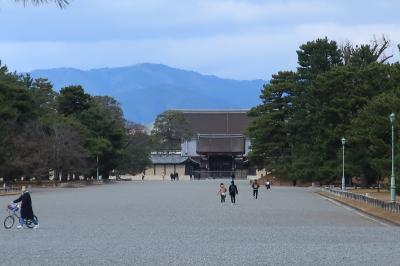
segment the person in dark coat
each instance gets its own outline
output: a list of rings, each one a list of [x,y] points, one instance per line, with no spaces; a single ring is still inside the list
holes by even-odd
[[[32,206],[32,202],[29,191],[27,191],[25,186],[22,186],[22,193],[19,198],[13,201],[13,203],[17,203],[21,202],[20,207],[21,216],[19,221],[20,225],[16,228],[22,229],[24,224],[24,220],[27,219],[32,220],[35,225],[34,229],[35,228],[38,228],[38,224],[34,217]]]
[[[231,186],[230,184],[228,191],[229,189],[229,192],[231,200],[231,204],[235,204],[236,202],[236,195],[238,194],[238,190],[236,184],[235,186],[234,181],[231,181]]]

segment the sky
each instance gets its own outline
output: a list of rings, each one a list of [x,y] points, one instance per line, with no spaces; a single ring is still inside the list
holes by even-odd
[[[233,79],[262,79],[269,80],[272,74],[282,70],[295,70],[297,63],[296,49],[303,43],[325,36],[340,43],[350,41],[355,44],[368,43],[375,37],[385,35],[394,43],[388,52],[399,56],[396,44],[400,43],[400,0],[381,0],[377,1],[361,0],[298,0],[294,1],[262,0],[87,0],[72,0],[68,8],[60,9],[53,4],[38,7],[24,6],[11,0],[0,0],[0,58],[11,70],[26,71],[59,67],[70,67],[86,69],[132,65],[145,62],[166,64],[170,66]]]

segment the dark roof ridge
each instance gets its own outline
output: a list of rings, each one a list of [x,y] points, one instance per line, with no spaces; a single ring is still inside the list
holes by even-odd
[[[217,113],[246,113],[250,111],[250,109],[173,109],[170,111],[177,111],[185,113],[212,113],[210,114]]]

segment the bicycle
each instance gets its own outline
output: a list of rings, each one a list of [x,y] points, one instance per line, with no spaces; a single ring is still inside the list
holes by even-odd
[[[16,218],[18,222],[20,218],[20,217],[18,214],[19,209],[20,209],[17,204],[9,204],[7,207],[9,214],[5,219],[4,222],[4,226],[6,229],[10,229],[14,226],[15,220]],[[33,219],[24,219],[24,223],[27,227],[31,229],[34,228],[35,224],[38,224],[38,219],[36,215],[35,216],[34,214]]]

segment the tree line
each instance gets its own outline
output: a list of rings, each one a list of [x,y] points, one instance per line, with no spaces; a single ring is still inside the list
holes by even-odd
[[[281,71],[273,75],[269,83],[265,84],[260,97],[263,103],[251,109],[249,115],[255,118],[248,131],[252,143],[250,159],[259,168],[264,168],[276,175],[291,180],[297,180],[330,182],[338,179],[341,175],[342,159],[341,148],[342,150],[341,138],[346,137],[346,177],[359,177],[364,185],[374,184],[384,177],[390,175],[391,151],[391,136],[389,115],[393,112],[399,116],[395,122],[396,150],[399,145],[400,95],[400,63],[389,60],[393,55],[387,53],[391,43],[387,38],[383,37],[367,44],[355,45],[349,42],[338,46],[336,41],[323,38],[305,43],[297,50],[298,62],[297,71]],[[396,166],[400,162],[396,158]]]
[[[79,177],[92,178],[96,177],[97,167],[101,176],[105,179],[109,177],[112,172],[118,175],[126,173],[135,174],[142,171],[150,164],[149,155],[154,143],[142,126],[125,120],[119,104],[114,98],[107,96],[94,96],[87,94],[81,86],[68,86],[56,92],[49,81],[43,78],[33,79],[27,74],[23,75],[9,72],[6,66],[0,64],[0,177],[5,181],[15,180],[20,178],[46,180],[53,174],[57,181],[73,180]]]

